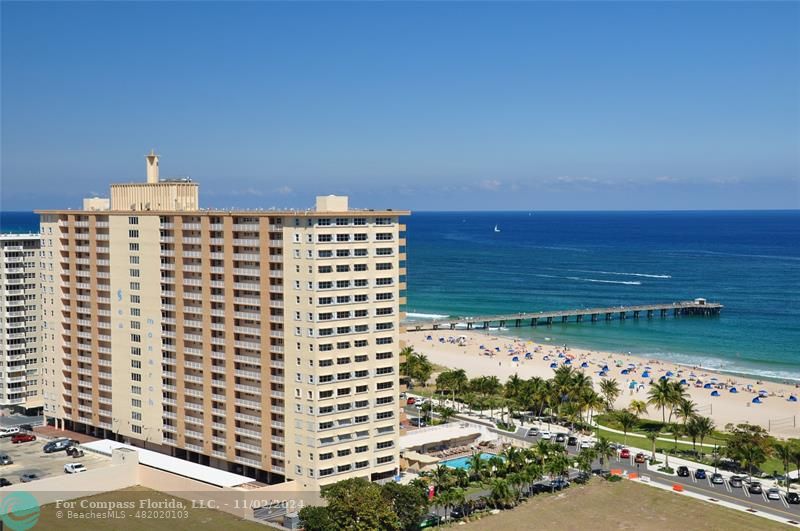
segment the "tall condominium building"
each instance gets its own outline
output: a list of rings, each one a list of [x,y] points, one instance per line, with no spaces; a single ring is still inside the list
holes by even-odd
[[[39,361],[41,357],[39,269],[39,234],[0,234],[0,325],[0,365],[0,406],[11,406],[19,410],[37,410],[43,406],[39,390]]]
[[[82,211],[41,211],[41,237],[52,277],[46,277],[47,307],[47,363],[44,378],[45,416],[57,426],[123,441],[270,482],[292,479],[309,488],[351,477],[379,479],[393,475],[398,467],[398,330],[405,287],[405,229],[398,219],[410,212],[349,209],[346,196],[318,196],[315,209],[280,211],[199,210],[198,185],[188,180],[160,180],[157,155],[147,158],[147,183],[111,185],[111,199],[86,199]]]

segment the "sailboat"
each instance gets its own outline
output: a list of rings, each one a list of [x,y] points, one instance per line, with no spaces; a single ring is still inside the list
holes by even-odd
[[[499,228],[498,229],[498,225],[495,225],[494,230],[495,233],[497,233],[501,232]]]

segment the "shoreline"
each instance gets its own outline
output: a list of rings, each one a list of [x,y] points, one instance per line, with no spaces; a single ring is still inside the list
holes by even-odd
[[[788,385],[800,384],[800,366],[795,374],[778,376],[754,372],[759,369],[708,367],[703,364],[704,359],[720,360],[725,363],[731,361],[717,354],[699,351],[690,353],[676,352],[665,353],[661,352],[630,352],[599,347],[592,345],[587,342],[579,342],[573,346],[577,349],[595,352],[606,352],[634,356],[639,358],[656,359],[662,362],[691,368],[696,367],[723,375],[748,379],[761,380]],[[479,329],[469,329],[460,327],[453,330],[447,329],[437,330],[437,334],[460,335],[466,332],[472,332],[485,335],[493,335],[526,341],[532,340],[542,345],[550,345],[557,346],[557,343],[519,336],[514,332],[515,328],[501,327],[492,327],[487,330]],[[407,317],[412,315],[412,319],[407,319],[401,324],[405,327],[411,326],[416,323],[423,323],[433,319],[464,319],[464,317],[443,314],[415,313],[406,313]],[[679,356],[687,358],[697,358],[696,363],[675,360],[670,356]]]
[[[762,426],[778,437],[800,437],[800,401],[790,401],[790,397],[800,398],[800,383],[788,383],[747,375],[732,374],[691,364],[680,363],[634,354],[611,352],[559,345],[541,341],[502,334],[493,331],[449,329],[432,332],[403,331],[401,340],[418,352],[426,355],[431,362],[450,368],[463,368],[470,378],[486,375],[495,375],[503,382],[514,373],[525,379],[535,377],[552,378],[553,371],[552,364],[563,365],[568,358],[575,369],[586,372],[592,379],[596,389],[601,378],[617,379],[622,392],[613,405],[618,409],[627,407],[632,400],[646,400],[648,387],[662,376],[687,380],[686,391],[697,406],[700,415],[712,417],[718,429],[724,429],[726,424],[748,422]],[[642,418],[661,420],[661,411],[651,406]],[[760,391],[764,391],[759,403],[752,403],[753,399],[761,395]],[[606,376],[600,376],[602,368],[608,366]],[[460,336],[464,338],[462,345],[454,341]],[[730,392],[731,387],[735,387],[737,392]],[[710,396],[713,391],[719,396]],[[512,360],[516,354],[518,361]]]

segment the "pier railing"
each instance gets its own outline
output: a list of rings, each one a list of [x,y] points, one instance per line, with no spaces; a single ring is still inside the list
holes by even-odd
[[[657,316],[661,318],[685,315],[711,316],[718,315],[723,307],[723,304],[707,302],[703,299],[657,304],[561,310],[486,316],[460,317],[453,317],[422,322],[413,322],[403,323],[407,331],[425,331],[445,329],[487,329],[493,326],[508,327],[537,326],[541,324],[551,325],[555,322],[567,323],[571,321],[579,323],[585,320],[593,322],[603,320],[608,321],[612,320],[639,319],[643,317],[651,319]]]

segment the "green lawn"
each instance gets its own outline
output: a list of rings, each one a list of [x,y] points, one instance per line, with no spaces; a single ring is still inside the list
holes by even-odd
[[[660,421],[656,421],[648,419],[640,419],[637,424],[629,433],[635,433],[643,435],[657,428],[661,428],[662,433],[661,437],[671,437],[664,424]],[[617,422],[613,415],[607,414],[599,414],[594,417],[594,421],[603,426],[615,429],[622,429],[621,425]],[[710,436],[705,438],[703,442],[706,444],[715,444],[724,445],[727,439],[727,433],[716,431]],[[691,445],[691,438],[683,437],[679,437],[677,440],[687,442]]]

